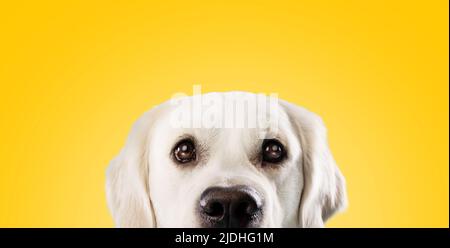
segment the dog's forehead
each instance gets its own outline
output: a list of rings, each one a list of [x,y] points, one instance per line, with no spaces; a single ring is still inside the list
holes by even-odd
[[[260,122],[267,121],[274,121],[278,119],[280,113],[284,113],[280,105],[276,96],[269,96],[262,94],[256,94],[245,92],[226,92],[224,93],[210,93],[180,98],[175,98],[165,103],[169,106],[172,119],[176,119],[182,114],[186,117],[190,117],[190,121],[202,121],[203,127],[207,126],[209,120],[216,118],[220,118],[225,122],[230,122],[224,124],[233,124],[232,120],[238,124],[239,120],[247,122],[255,120]],[[253,127],[248,125],[253,123],[247,123],[247,127]],[[235,126],[225,126],[231,128]]]
[[[156,126],[156,135],[164,135],[164,139],[172,143],[176,140],[184,136],[193,136],[208,142],[209,139],[215,139],[222,138],[231,141],[236,140],[253,142],[259,139],[270,138],[274,138],[287,139],[292,128],[287,114],[276,98],[264,95],[240,92],[227,92],[225,93],[211,93],[172,100],[165,103],[166,107],[163,115],[158,118]]]
[[[228,129],[252,129],[258,132],[276,132],[281,122],[286,122],[288,118],[284,108],[280,105],[276,96],[269,96],[262,94],[256,94],[245,92],[227,92],[223,93],[212,93],[172,99],[165,103],[166,108],[165,115],[166,123],[170,128],[177,129],[181,128],[188,129],[194,128],[197,129],[223,128]]]

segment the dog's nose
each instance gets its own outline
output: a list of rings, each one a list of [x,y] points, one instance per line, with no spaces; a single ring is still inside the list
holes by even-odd
[[[263,205],[263,201],[256,190],[247,186],[234,186],[232,187],[212,187],[205,190],[201,195],[199,205],[200,217],[205,227],[257,227],[261,221],[263,213],[262,209]]]

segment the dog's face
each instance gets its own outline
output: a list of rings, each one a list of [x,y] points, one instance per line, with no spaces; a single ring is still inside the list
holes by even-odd
[[[262,103],[247,104],[242,116],[230,116],[228,111],[221,111],[243,99],[253,99],[256,95],[248,93],[215,93],[182,99],[177,105],[165,103],[148,112],[136,123],[124,149],[111,164],[107,176],[107,193],[109,205],[118,226],[137,227],[321,227],[326,219],[346,204],[346,197],[344,180],[335,164],[327,145],[325,130],[320,118],[308,111],[283,101],[278,102],[265,112],[260,125],[248,125],[250,113],[259,113]],[[208,104],[196,106],[197,97]],[[228,118],[235,118],[231,123],[226,124]],[[210,112],[213,101],[216,109]],[[176,119],[181,115],[189,118]]]

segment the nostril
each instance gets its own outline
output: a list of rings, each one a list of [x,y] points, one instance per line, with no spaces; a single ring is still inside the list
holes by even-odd
[[[256,205],[252,202],[248,201],[243,201],[239,203],[238,203],[236,208],[235,209],[235,215],[238,215],[235,217],[241,218],[246,217],[250,217],[254,215],[257,211],[258,210]]]
[[[217,202],[211,202],[209,205],[208,203],[204,209],[204,212],[208,215],[212,217],[222,217],[224,214],[225,210],[223,204],[220,204],[222,203],[215,201]]]
[[[245,205],[245,213],[249,215],[253,215],[256,211],[257,210],[257,206],[252,202],[246,202]]]

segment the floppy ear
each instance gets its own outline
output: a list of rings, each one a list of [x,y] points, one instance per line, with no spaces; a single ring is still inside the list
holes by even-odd
[[[347,198],[345,180],[338,168],[330,151],[327,140],[326,129],[320,117],[305,109],[283,101],[283,104],[286,108],[292,124],[298,131],[301,142],[303,153],[302,165],[304,181],[304,185],[301,197],[301,202],[299,208],[299,224],[303,227],[323,227],[326,220],[338,211],[344,209],[347,204]]]
[[[116,158],[112,160],[107,170],[106,177],[106,192],[108,205],[117,227],[156,227],[156,222],[150,197],[148,180],[149,174],[147,143],[150,130],[155,118],[156,113],[159,109],[152,109],[144,114],[134,125],[124,147]]]

